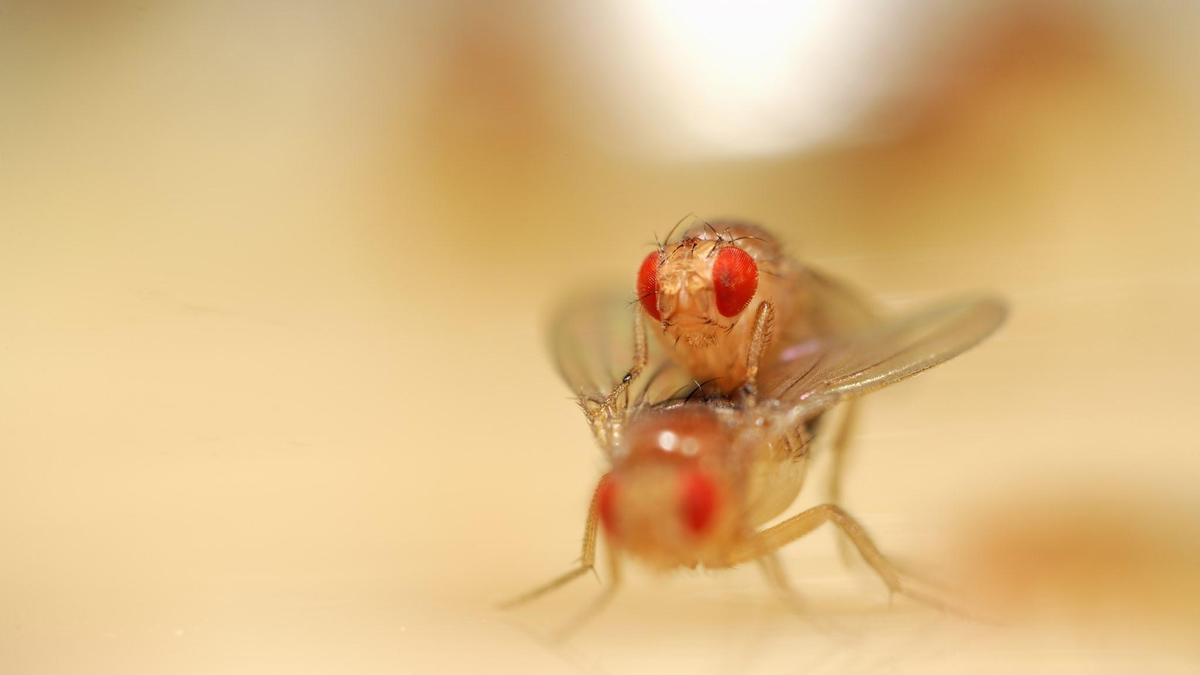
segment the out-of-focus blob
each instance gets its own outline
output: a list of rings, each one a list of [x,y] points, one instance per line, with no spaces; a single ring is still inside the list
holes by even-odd
[[[1000,6],[951,30],[937,30],[937,26],[928,26],[925,44],[915,45],[906,87],[902,94],[880,106],[866,125],[882,132],[874,135],[904,140],[934,141],[955,136],[961,127],[992,119],[1001,124],[1011,124],[1012,112],[1031,117],[1044,113],[1043,101],[1060,98],[1074,89],[1096,85],[1097,79],[1110,86],[1121,50],[1105,29],[1103,12],[1058,4],[1036,5],[1020,3]]]
[[[791,155],[822,146],[859,145],[894,139],[939,138],[982,117],[1003,124],[1009,115],[1037,116],[1043,98],[1052,101],[1126,69],[1145,70],[1151,63],[1131,63],[1157,49],[1145,33],[1171,27],[1173,14],[1147,7],[1133,22],[1118,2],[902,2],[898,0],[869,0],[729,3],[716,0],[643,2],[620,0],[614,3],[573,4],[527,16],[476,2],[473,12],[442,12],[436,48],[426,54],[444,85],[431,91],[425,107],[434,126],[445,126],[452,139],[506,137],[512,148],[501,153],[511,162],[529,154],[528,142],[551,151],[565,140],[583,139],[614,154],[691,159]],[[1188,40],[1171,32],[1158,42],[1176,44]]]
[[[996,92],[1027,98],[1019,89],[1031,82],[1061,82],[1104,60],[1115,9],[1107,4],[940,2],[904,3],[893,0],[849,0],[845,2],[747,3],[669,1],[649,3],[624,0],[618,3],[586,5],[585,12],[562,21],[570,40],[566,65],[576,76],[575,87],[581,97],[604,93],[587,122],[594,132],[606,129],[621,150],[694,158],[791,154],[815,146],[868,142],[932,129],[993,102]]]
[[[1200,524],[1193,516],[1195,508],[1152,506],[1143,498],[1117,498],[1110,494],[1075,494],[1068,496],[1033,496],[980,508],[963,518],[958,550],[951,557],[966,594],[986,614],[1010,624],[1047,623],[1084,628],[1116,628],[1134,633],[1134,627],[1157,636],[1193,635],[1200,626]]]
[[[627,151],[689,157],[770,155],[788,153],[839,134],[856,123],[894,81],[886,77],[910,51],[905,49],[925,11],[894,0],[848,0],[844,2],[739,2],[672,0],[651,3],[623,0],[615,4],[586,4],[586,14],[568,21],[583,71],[596,75],[585,79],[588,87],[601,84],[605,92],[605,112],[616,115],[618,139]]]

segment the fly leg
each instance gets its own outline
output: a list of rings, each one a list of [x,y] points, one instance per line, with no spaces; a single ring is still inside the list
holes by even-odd
[[[603,589],[600,596],[595,599],[590,605],[555,632],[554,637],[555,641],[564,641],[602,611],[613,600],[620,585],[621,578],[618,554],[614,547],[609,546],[607,553],[608,567],[610,582]]]
[[[623,408],[628,406],[629,400],[629,389],[633,381],[641,374],[648,362],[648,348],[646,331],[642,311],[635,311],[634,334],[633,338],[634,352],[633,363],[630,369],[606,399],[606,406],[613,408],[620,401]]]
[[[831,463],[827,494],[829,502],[835,504],[841,504],[842,486],[842,478],[845,468],[846,457],[857,421],[857,413],[856,402],[848,401],[840,404],[837,418],[831,421],[829,432],[832,436],[830,441]],[[821,431],[825,431],[824,424]]]
[[[860,524],[841,508],[833,504],[822,504],[809,509],[781,523],[756,533],[734,556],[734,564],[756,558],[763,551],[774,552],[785,545],[801,538],[827,522],[831,522],[840,528],[856,547],[863,558],[876,572],[892,593],[900,593],[904,590],[898,573],[879,551]]]
[[[822,504],[809,509],[781,523],[757,533],[737,549],[731,557],[731,565],[763,557],[764,551],[772,553],[785,545],[801,538],[827,522],[832,522],[849,538],[865,561],[873,568],[892,594],[902,594],[921,602],[944,610],[957,612],[940,601],[925,594],[908,588],[902,582],[899,572],[882,554],[859,523],[841,508],[833,504]]]
[[[633,343],[634,349],[633,363],[630,369],[608,395],[603,398],[581,397],[579,403],[600,446],[610,452],[618,443],[624,420],[624,414],[629,405],[629,391],[632,384],[647,366],[649,357],[646,331],[641,311],[635,312]]]
[[[598,502],[599,486],[593,495],[589,508],[584,532],[580,562],[577,567],[521,595],[501,603],[499,607],[505,610],[513,608],[536,599],[563,586],[577,578],[594,571],[594,566],[598,525]]]
[[[762,359],[770,343],[774,318],[774,306],[770,303],[765,301],[760,303],[756,311],[753,330],[748,350],[746,369],[746,379],[743,389],[745,404],[749,407],[755,406],[757,399],[757,378]]]
[[[842,477],[845,470],[846,457],[857,421],[857,407],[855,401],[847,401],[826,413],[828,421],[823,421],[821,431],[823,435],[828,425],[828,432],[831,438],[829,444],[831,455],[831,463],[827,488],[828,501],[833,504],[842,504]],[[843,563],[849,565],[850,561],[850,541],[845,537],[839,537],[837,543],[839,556]]]
[[[775,552],[761,553],[757,560],[766,580],[775,590],[785,605],[803,621],[812,623],[817,628],[828,631],[841,631],[841,629],[830,621],[828,617],[812,612],[802,596],[795,590]]]
[[[766,579],[777,592],[786,605],[793,611],[804,619],[812,616],[806,610],[803,600],[790,583],[776,554],[772,551],[761,555],[757,560]]]

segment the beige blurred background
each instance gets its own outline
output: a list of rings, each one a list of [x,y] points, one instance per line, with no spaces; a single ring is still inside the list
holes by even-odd
[[[0,3],[0,673],[494,673],[1197,672],[1199,449],[1192,427],[1200,394],[1200,79],[1200,13],[1183,3],[954,2],[638,3],[143,2]],[[576,554],[588,494],[603,464],[542,345],[548,308],[589,279],[629,279],[654,238],[687,214],[752,218],[778,231],[796,255],[856,282],[897,307],[967,289],[996,289],[1012,301],[1013,317],[999,337],[950,365],[869,398],[846,488],[846,502],[892,556],[979,594],[1000,625],[970,623],[888,597],[862,565],[841,566],[832,533],[822,532],[785,551],[784,562],[814,611],[802,620],[776,602],[753,569],[663,579],[635,574],[615,605],[563,646],[546,639],[598,591],[590,579],[513,614],[494,611],[495,602],[566,569]],[[821,499],[818,478],[800,504]]]

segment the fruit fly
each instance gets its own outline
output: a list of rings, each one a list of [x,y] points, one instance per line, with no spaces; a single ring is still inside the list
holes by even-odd
[[[703,388],[727,395],[736,393],[749,405],[754,405],[759,377],[769,374],[784,346],[804,344],[813,337],[826,337],[864,327],[882,316],[877,305],[862,292],[784,254],[781,242],[762,227],[742,222],[721,220],[712,223],[700,221],[685,230],[677,241],[672,242],[673,231],[641,262],[636,279],[635,331],[641,333],[646,320],[659,325],[657,344]],[[827,490],[830,500],[836,503],[841,498],[841,477],[856,410],[850,402],[823,418],[820,433],[827,438],[833,455]],[[635,378],[645,365],[635,361],[628,373]],[[844,558],[847,552],[843,543],[840,550]]]
[[[784,255],[780,242],[763,228],[746,223],[719,221],[714,223],[702,222],[687,229],[674,244],[670,237],[642,260],[636,279],[637,299],[640,305],[639,319],[659,324],[658,338],[670,356],[696,379],[727,395],[742,387],[752,403],[760,370],[769,368],[783,347],[815,337],[856,329],[876,319],[877,311],[865,296]]]
[[[678,364],[665,359],[644,379],[625,375],[612,385],[613,361],[627,363],[611,327],[623,323],[611,318],[618,299],[601,294],[570,305],[558,318],[552,344],[563,377],[579,394],[579,403],[610,466],[594,490],[585,522],[581,561],[576,568],[505,605],[512,606],[538,597],[594,570],[598,535],[602,531],[608,544],[611,582],[587,616],[609,602],[619,585],[621,560],[628,557],[656,569],[697,568],[722,569],[757,560],[771,584],[790,597],[791,591],[775,551],[830,521],[839,528],[892,592],[917,596],[872,542],[859,522],[835,504],[823,503],[768,528],[763,525],[783,512],[801,492],[811,452],[814,422],[834,406],[932,367],[969,349],[994,332],[1007,316],[1004,303],[991,297],[973,297],[939,304],[872,323],[858,330],[811,339],[780,350],[775,367],[763,377],[758,401],[723,397],[695,399],[674,389],[691,378]],[[635,329],[633,362],[648,363],[647,344]]]

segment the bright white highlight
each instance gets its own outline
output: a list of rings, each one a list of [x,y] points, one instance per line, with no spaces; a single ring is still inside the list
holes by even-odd
[[[678,436],[673,432],[668,430],[666,431],[662,431],[659,436],[659,446],[663,449],[669,452],[673,452],[677,449],[679,442]]]
[[[878,98],[903,36],[904,13],[896,0],[856,0],[787,2],[700,0],[619,0],[615,35],[605,36],[601,65],[626,125],[632,127],[642,148],[679,155],[779,155],[833,137],[855,125]],[[587,46],[600,47],[602,36],[593,35]],[[600,19],[589,27],[604,30]]]

